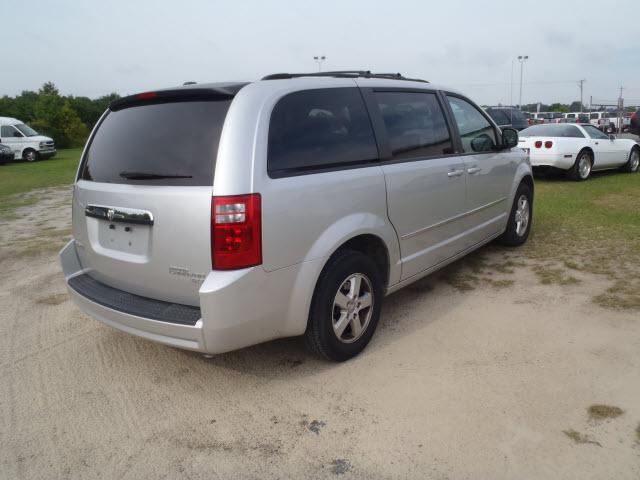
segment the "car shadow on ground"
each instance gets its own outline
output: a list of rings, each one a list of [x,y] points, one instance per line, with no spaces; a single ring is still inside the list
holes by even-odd
[[[445,280],[449,274],[464,272],[472,264],[489,254],[500,254],[503,250],[495,245],[489,244],[444,268],[386,297],[378,327],[372,340],[365,350],[357,357],[341,365],[318,357],[307,352],[302,336],[274,340],[257,345],[207,358],[200,353],[177,349],[136,338],[134,342],[137,358],[143,363],[150,359],[154,359],[149,367],[157,370],[158,356],[175,361],[180,360],[183,367],[220,369],[267,380],[276,378],[283,379],[311,376],[353,362],[367,361],[387,345],[396,341],[448,315],[458,302],[453,301],[444,306],[440,303],[437,309],[433,309],[437,298],[442,295],[457,296],[465,294],[455,289]],[[100,329],[108,337],[101,340],[108,343],[123,341],[123,337],[129,335],[109,329]],[[425,312],[424,316],[416,320],[416,311]],[[168,349],[163,354],[162,349]]]

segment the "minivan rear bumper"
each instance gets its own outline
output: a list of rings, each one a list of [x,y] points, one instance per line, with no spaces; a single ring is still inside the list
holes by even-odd
[[[202,319],[198,319],[195,324],[191,325],[155,320],[131,314],[108,307],[84,295],[70,284],[71,279],[87,274],[81,266],[76,250],[76,244],[73,239],[63,249],[59,255],[68,291],[71,299],[84,313],[105,324],[128,333],[161,343],[185,349],[204,352],[205,348],[202,324]]]
[[[71,299],[86,314],[105,324],[128,333],[171,346],[206,353],[223,353],[277,338],[300,335],[305,331],[310,301],[316,281],[324,262],[322,258],[268,272],[259,267],[240,270],[210,272],[199,289],[201,318],[191,325],[168,321],[161,321],[125,312],[120,309],[111,308],[78,290],[72,279],[90,273],[82,267],[76,251],[77,245],[76,240],[71,240],[60,253],[60,260]]]

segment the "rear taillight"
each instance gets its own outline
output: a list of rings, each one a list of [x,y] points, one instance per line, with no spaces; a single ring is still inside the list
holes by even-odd
[[[551,141],[546,141],[544,145],[546,146],[544,147],[548,149],[552,148],[553,144],[553,142]]]
[[[542,141],[536,141],[534,145],[535,145],[535,148],[541,148],[542,146]]]
[[[213,270],[228,270],[245,268],[262,264],[261,231],[261,198],[259,194],[249,194],[236,196],[218,196],[212,198],[211,240],[212,266]]]

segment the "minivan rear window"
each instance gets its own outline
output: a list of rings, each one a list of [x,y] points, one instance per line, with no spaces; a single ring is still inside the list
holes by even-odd
[[[221,131],[231,100],[187,101],[141,105],[110,112],[104,117],[91,141],[84,158],[79,177],[84,180],[113,183],[160,185],[211,186]]]

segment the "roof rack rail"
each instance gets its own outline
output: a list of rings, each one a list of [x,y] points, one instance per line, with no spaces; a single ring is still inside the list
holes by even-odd
[[[324,77],[347,78],[356,78],[360,77],[365,78],[374,78],[400,80],[421,82],[424,83],[429,83],[427,80],[404,77],[401,73],[373,73],[368,70],[344,70],[342,71],[330,71],[322,72],[300,73],[279,73],[267,75],[261,79],[263,80],[272,80],[287,79],[305,77]]]

